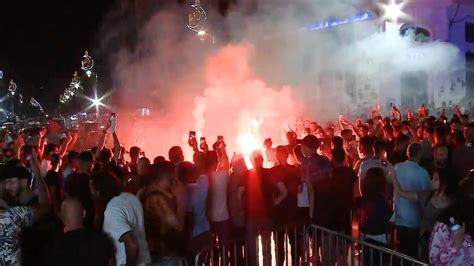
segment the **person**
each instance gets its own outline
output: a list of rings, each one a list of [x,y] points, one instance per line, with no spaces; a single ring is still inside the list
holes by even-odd
[[[270,265],[271,254],[270,245],[270,231],[272,227],[271,218],[273,214],[273,191],[270,170],[263,168],[263,164],[264,160],[261,152],[257,150],[251,153],[251,159],[253,167],[239,184],[239,201],[244,203],[246,210],[247,219],[246,224],[246,239],[248,247],[247,252],[249,265],[257,265],[257,252],[256,239],[259,232],[261,236],[262,246],[262,252],[264,261],[263,265]]]
[[[210,224],[207,215],[207,200],[209,188],[209,179],[206,164],[206,157],[204,153],[200,152],[196,152],[193,156],[193,160],[195,165],[194,170],[196,173],[194,174],[198,176],[196,180],[192,180],[188,186],[190,189],[190,206],[192,218],[191,238],[189,246],[190,246],[190,255],[194,256],[199,252],[211,246],[212,242],[212,235],[210,229]]]
[[[67,154],[65,162],[66,162],[65,166],[62,171],[62,175],[65,179],[71,174],[77,171],[79,167],[79,153],[76,151],[69,151],[69,153]]]
[[[310,135],[305,137],[295,149],[295,153],[301,165],[300,170],[302,173],[302,180],[308,189],[309,199],[309,216],[312,223],[327,228],[331,226],[331,214],[327,212],[327,202],[332,199],[333,196],[330,185],[330,180],[332,175],[331,166],[331,162],[325,157],[318,154],[317,152],[321,144],[318,138],[312,135]],[[317,234],[318,239],[317,243],[322,244],[323,254],[323,264],[332,263],[333,258],[329,258],[327,253],[330,249],[326,243],[322,243],[321,235]]]
[[[137,166],[141,151],[141,149],[140,148],[136,146],[132,146],[129,151],[130,161],[128,165],[130,169],[130,171],[133,176],[137,176]]]
[[[53,154],[57,154],[59,151],[59,147],[53,144],[47,144],[44,149],[43,159],[41,162],[41,172],[42,176],[45,176],[47,172],[51,169],[51,157]]]
[[[433,147],[433,159],[434,167],[437,168],[450,168],[449,161],[449,150],[447,146],[446,145],[438,144]]]
[[[36,175],[34,175],[38,186],[38,203],[31,206],[23,206],[7,205],[4,201],[0,199],[0,223],[2,227],[0,231],[0,265],[21,265],[21,250],[20,239],[22,231],[31,226],[35,223],[43,219],[50,211],[49,201],[47,189],[43,179],[41,179],[39,162],[35,154],[33,154],[30,162],[35,170]],[[4,179],[18,178],[19,175],[24,175],[23,169],[14,166],[10,166],[5,170],[1,176]]]
[[[308,185],[309,191],[310,211],[309,215],[316,224],[322,226],[329,226],[329,217],[325,211],[325,204],[324,199],[328,194],[329,192],[326,187],[322,185],[331,177],[331,162],[325,157],[318,155],[317,152],[321,143],[313,134],[305,137],[295,149],[295,153],[301,165],[300,170],[303,174],[302,179],[304,183]]]
[[[30,187],[31,179],[31,175],[27,168],[20,166],[13,166],[7,170],[12,171],[5,174],[5,193],[4,198],[10,206],[30,206],[34,205],[38,203],[38,196],[34,193]]]
[[[421,216],[419,209],[418,204],[396,194],[395,201],[394,214],[393,219],[397,227],[397,238],[399,242],[398,249],[400,252],[412,257],[417,257],[417,247],[418,239],[420,234]],[[408,160],[395,166],[396,178],[402,190],[414,192],[420,192],[429,191],[430,187],[430,181],[428,172],[419,165],[422,158],[422,146],[418,143],[413,143],[408,148]]]
[[[286,133],[287,147],[289,153],[288,164],[297,166],[298,162],[296,156],[294,153],[294,149],[297,145],[298,139],[297,140],[297,135],[295,132],[291,131],[290,131]]]
[[[79,154],[79,166],[77,170],[77,173],[88,174],[90,174],[92,171],[94,163],[94,154],[90,151],[84,151]]]
[[[173,193],[177,187],[172,185],[174,178],[174,165],[170,162],[165,162],[157,165],[152,165],[150,169],[150,183],[147,189],[143,193],[141,200],[143,205],[143,209],[145,220],[146,238],[150,251],[151,257],[153,262],[158,262],[168,257],[174,257],[182,255],[183,249],[184,214],[186,210],[179,207],[186,205],[179,202],[185,200],[179,197],[180,193]]]
[[[430,244],[430,263],[433,265],[474,265],[474,200],[471,196],[464,195],[464,199],[454,204],[443,212],[433,229]],[[471,181],[471,192],[474,192],[474,187]]]
[[[227,201],[228,182],[229,176],[228,178],[229,162],[225,150],[225,146],[216,143],[214,146],[215,150],[206,152],[206,162],[207,168],[210,178],[210,189],[209,193],[210,205],[210,214],[211,226],[213,233],[217,236],[219,244],[224,244],[228,242],[231,232],[230,233],[231,227]]]
[[[333,219],[332,228],[348,235],[352,234],[351,233],[350,216],[352,208],[354,202],[353,197],[353,191],[357,178],[355,173],[352,168],[347,166],[345,158],[345,151],[341,148],[332,149],[332,166],[331,189],[334,195],[333,200],[329,203],[331,207],[327,210],[332,212]]]
[[[60,216],[64,226],[64,235],[55,241],[52,252],[51,264],[59,266],[65,265],[78,266],[113,265],[115,261],[115,253],[114,246],[111,239],[102,232],[97,232],[89,228],[85,228],[83,220],[85,211],[80,201],[76,198],[66,198],[61,205],[61,212]]]
[[[107,173],[97,173],[91,177],[91,195],[106,207],[104,212],[103,231],[109,235],[113,240],[116,252],[116,265],[145,265],[151,262],[148,246],[146,239],[144,221],[143,209],[141,204],[137,197],[132,194],[122,191],[119,180]]]
[[[298,168],[287,163],[288,157],[288,152],[285,146],[276,146],[276,157],[278,165],[270,169],[273,179],[275,190],[273,201],[275,210],[274,217],[275,225],[277,229],[281,229],[283,226],[287,226],[298,219],[297,202],[297,198],[298,188],[301,182],[301,178]],[[278,251],[277,265],[283,265],[286,253],[284,247],[285,234],[284,230],[279,230],[277,233],[277,244],[279,252]],[[295,236],[289,236],[290,242],[293,249],[297,248]],[[292,261],[297,262],[299,257],[293,255],[297,253],[292,252]],[[302,254],[297,251],[298,256]]]
[[[136,167],[136,172],[137,176],[133,179],[132,191],[136,191],[136,193],[137,197],[141,198],[141,194],[142,194],[146,186],[149,184],[150,180],[149,174],[150,172],[151,163],[149,159],[145,157],[139,158]],[[127,183],[130,184],[131,182]]]
[[[456,179],[460,181],[468,174],[471,169],[474,169],[474,124],[472,122],[464,126],[464,136],[466,140],[465,146],[454,150],[452,158],[452,165],[455,172]]]
[[[422,219],[420,228],[419,255],[418,257],[422,260],[428,262],[429,258],[428,255],[428,245],[432,230],[440,214],[453,203],[455,202],[456,194],[458,186],[455,182],[450,171],[444,168],[439,168],[433,173],[430,186],[430,191],[416,193],[402,190],[396,178],[393,178],[394,182],[394,190],[396,194],[419,203],[422,213]]]
[[[58,171],[59,167],[60,159],[58,154],[54,154],[50,156],[51,168],[44,177],[48,186],[48,191],[49,189],[52,204],[54,212],[58,215],[59,207],[62,201],[64,193],[64,180]]]
[[[184,162],[184,154],[180,146],[174,146],[170,148],[168,154],[169,161],[173,163],[176,167],[177,165],[178,167],[179,163]]]
[[[269,139],[265,139],[263,144],[265,149],[264,156],[264,168],[270,169],[276,165],[277,165],[276,153],[275,148],[272,147],[273,144],[271,138],[267,138]]]
[[[360,185],[363,181],[364,176],[365,177],[368,170],[372,168],[378,167],[383,169],[387,178],[386,182],[387,186],[385,194],[387,199],[391,201],[393,197],[393,191],[392,178],[395,174],[395,169],[393,165],[388,161],[386,155],[387,155],[386,146],[385,142],[381,140],[377,140],[373,146],[373,151],[374,157],[368,159],[361,163],[358,175],[360,179]]]
[[[394,151],[390,152],[387,157],[389,162],[393,165],[403,162],[407,160],[407,148],[410,143],[410,139],[407,135],[401,134],[395,139],[395,147]]]
[[[332,138],[331,143],[331,149],[333,150],[337,148],[342,148],[343,150],[344,146],[344,141],[342,137],[336,136]]]
[[[232,257],[235,257],[238,263],[245,263],[244,256],[243,252],[238,252],[239,250],[243,250],[245,243],[245,209],[243,203],[239,198],[239,185],[241,180],[245,180],[248,170],[245,160],[242,154],[235,154],[231,160],[231,164],[229,180],[228,198],[230,219],[231,219],[232,233],[231,235],[232,241],[236,243],[236,250],[230,250]]]
[[[385,186],[386,179],[384,170],[381,168],[370,168],[367,172],[361,184],[362,192],[362,197],[357,199],[357,209],[360,233],[362,239],[370,243],[387,247],[389,245],[390,223],[390,219],[392,212],[390,205],[385,196]],[[367,255],[362,258],[363,262],[362,265],[370,265],[371,260],[372,260],[378,263],[380,256],[380,251],[369,251],[369,247],[363,246],[362,254],[370,254],[371,259]]]

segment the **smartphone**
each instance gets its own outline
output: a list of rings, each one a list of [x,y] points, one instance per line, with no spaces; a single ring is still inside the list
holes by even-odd
[[[459,232],[461,230],[461,226],[460,224],[455,218],[451,217],[449,220],[450,224],[449,229],[450,227],[451,232],[455,234]]]
[[[196,132],[194,131],[189,131],[188,144],[191,146],[193,146],[196,140]]]

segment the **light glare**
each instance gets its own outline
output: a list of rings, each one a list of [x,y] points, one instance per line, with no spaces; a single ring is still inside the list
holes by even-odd
[[[387,4],[380,4],[381,7],[384,13],[382,19],[385,20],[389,20],[393,22],[397,22],[400,18],[403,18],[407,16],[407,14],[403,12],[403,9],[406,4],[406,2],[402,0],[399,4],[396,0],[388,0],[391,1]]]

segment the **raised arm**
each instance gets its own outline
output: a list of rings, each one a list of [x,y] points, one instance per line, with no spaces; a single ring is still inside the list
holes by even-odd
[[[32,207],[33,213],[33,220],[36,222],[42,219],[50,210],[50,200],[48,191],[44,179],[41,175],[39,160],[38,161],[37,155],[34,150],[30,159],[30,163],[35,177],[35,180],[38,186],[38,195],[39,205]]]
[[[65,140],[61,146],[59,152],[60,159],[61,158],[65,156],[72,141],[72,137],[69,132],[68,132]]]
[[[104,148],[106,136],[107,134],[107,129],[104,129],[99,139],[99,141],[97,147],[96,154],[95,152],[94,158],[99,158],[102,150]]]
[[[113,139],[113,145],[114,143],[113,152],[113,158],[116,163],[119,158],[121,149],[121,148],[119,140],[117,135],[114,131],[114,133],[112,133]]]

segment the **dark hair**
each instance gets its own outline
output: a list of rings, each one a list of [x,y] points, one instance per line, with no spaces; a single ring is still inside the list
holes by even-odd
[[[348,135],[352,135],[352,131],[349,129],[343,129],[341,132],[341,136],[343,137]]]
[[[400,134],[396,139],[396,144],[395,144],[397,147],[402,144],[409,144],[410,142],[410,137],[406,135],[402,134]]]
[[[99,197],[100,201],[106,204],[113,198],[119,195],[123,190],[122,186],[119,180],[114,176],[106,172],[99,172],[91,176],[91,181],[92,185],[99,193]]]
[[[409,145],[408,150],[408,154],[409,158],[414,158],[418,156],[422,153],[422,148],[421,144],[417,143],[413,143]]]
[[[471,170],[466,177],[459,182],[459,185],[463,194],[464,197],[474,197],[474,170]]]
[[[172,163],[178,163],[183,161],[184,159],[183,151],[182,151],[181,147],[177,146],[172,146],[174,147],[171,147],[168,153],[169,159]]]
[[[79,160],[83,162],[93,163],[94,161],[94,156],[92,152],[90,151],[85,151],[81,152],[79,156]]]
[[[367,172],[363,180],[362,181],[362,192],[363,196],[371,197],[376,195],[378,194],[382,194],[385,192],[386,186],[386,178],[385,173],[383,169],[378,167],[374,167],[376,168],[370,168]]]
[[[339,162],[340,163],[345,161],[345,154],[346,156],[344,149],[340,148],[336,148],[331,151],[332,160],[335,162]]]
[[[363,148],[364,150],[371,151],[373,148],[373,138],[367,136],[360,138],[360,144]]]
[[[343,148],[344,142],[343,138],[338,136],[334,136],[336,137],[333,137],[331,141],[334,146],[334,148]]]
[[[29,171],[25,167],[21,166],[6,166],[2,174],[3,179],[7,179],[14,178],[31,180],[31,175]]]
[[[381,152],[386,150],[386,145],[385,141],[381,140],[376,140],[373,146],[375,154],[377,154]]]
[[[105,163],[103,164],[110,162],[110,161],[112,157],[112,153],[110,149],[104,147],[100,152],[99,154],[99,158],[97,158],[100,162]]]
[[[438,174],[439,182],[440,189],[444,190],[444,193],[449,197],[454,197],[457,193],[459,190],[459,186],[454,177],[453,179],[454,175],[453,172],[448,168],[438,168],[434,171]]]
[[[198,175],[196,166],[193,163],[189,162],[183,162],[179,164],[177,172],[177,177],[183,184],[187,184],[194,183],[197,181]]]
[[[152,182],[155,181],[160,181],[164,178],[169,178],[173,176],[174,171],[175,167],[174,164],[168,161],[167,161],[160,163],[151,165],[150,168],[150,178]]]
[[[76,151],[70,151],[67,155],[67,159],[69,163],[73,163],[71,162],[77,159],[79,159],[80,154]]]
[[[57,145],[53,144],[47,144],[44,148],[44,157],[46,157],[50,155],[54,150],[54,149],[58,148]]]
[[[165,162],[166,160],[164,156],[158,156],[154,158],[153,163],[156,164]]]
[[[141,149],[140,148],[136,146],[132,146],[130,149],[129,153],[130,157],[138,157],[140,153]]]

